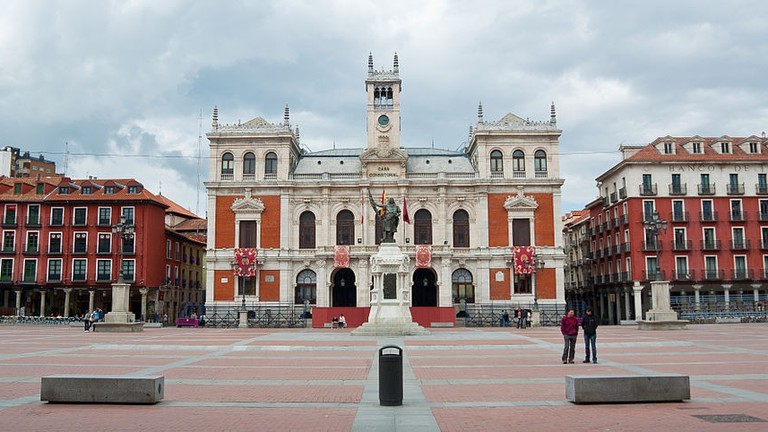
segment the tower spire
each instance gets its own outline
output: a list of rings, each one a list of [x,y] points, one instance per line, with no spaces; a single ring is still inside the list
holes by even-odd
[[[399,74],[399,63],[398,56],[397,52],[395,52],[394,57],[393,67],[393,71],[395,74]]]
[[[215,130],[217,130],[219,125],[218,122],[218,110],[217,106],[214,106],[212,118],[212,128]]]
[[[368,71],[369,75],[372,74],[373,74],[373,68],[374,66],[373,61],[373,57],[371,52],[369,52],[368,63]]]
[[[289,108],[288,104],[286,104],[284,110],[284,126],[289,126],[290,124],[289,118],[290,120]]]
[[[483,108],[482,103],[480,100],[478,107],[478,123],[482,123],[483,121]]]
[[[552,101],[551,105],[551,109],[550,124],[553,126],[557,125],[556,124],[556,111],[554,101]]]

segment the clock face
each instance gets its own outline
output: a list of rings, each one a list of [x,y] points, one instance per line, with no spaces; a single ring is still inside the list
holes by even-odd
[[[378,121],[379,125],[384,126],[385,126],[389,124],[389,119],[387,115],[381,115],[378,119]]]

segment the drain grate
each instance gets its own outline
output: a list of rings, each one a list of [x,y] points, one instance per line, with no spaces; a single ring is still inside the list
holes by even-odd
[[[766,420],[751,416],[742,414],[727,414],[725,415],[695,415],[692,417],[696,417],[711,423],[738,423],[761,422],[766,422]]]

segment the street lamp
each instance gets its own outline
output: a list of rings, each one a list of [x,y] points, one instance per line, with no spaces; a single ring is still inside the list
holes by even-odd
[[[650,216],[645,218],[643,224],[647,232],[653,236],[654,242],[654,247],[657,253],[655,273],[655,280],[661,280],[660,263],[661,248],[659,247],[658,236],[661,229],[666,230],[668,221],[660,219],[658,211],[654,211]]]
[[[533,289],[532,287],[534,301],[533,306],[533,310],[537,311],[539,310],[537,292],[536,277],[537,269],[544,268],[545,262],[540,258],[534,255],[532,264],[533,268],[532,281]]]
[[[117,284],[125,284],[123,266],[124,242],[133,238],[135,225],[127,223],[127,215],[121,215],[120,222],[112,227],[112,233],[116,234],[120,237],[121,241],[119,253],[119,274]]]

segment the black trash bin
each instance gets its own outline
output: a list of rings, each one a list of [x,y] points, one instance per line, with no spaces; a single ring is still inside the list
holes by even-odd
[[[392,345],[387,345],[379,349],[379,393],[380,405],[385,406],[398,406],[402,405],[403,395],[403,366],[402,348]],[[390,350],[386,354],[385,350]],[[396,353],[391,352],[396,349]]]

